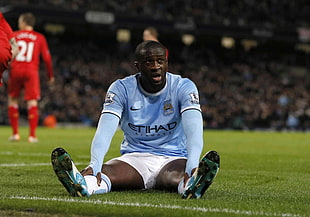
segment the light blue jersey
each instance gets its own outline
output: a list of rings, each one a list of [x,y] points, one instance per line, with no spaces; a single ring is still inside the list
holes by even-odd
[[[201,111],[199,101],[198,92],[194,83],[190,80],[168,72],[166,85],[161,91],[154,94],[145,92],[141,87],[138,78],[140,74],[136,74],[116,81],[111,85],[107,93],[102,113],[110,113],[119,117],[121,128],[124,133],[124,139],[121,145],[121,153],[142,152],[151,153],[159,155],[163,155],[187,157],[187,142],[181,122],[181,113],[190,109],[195,109]]]

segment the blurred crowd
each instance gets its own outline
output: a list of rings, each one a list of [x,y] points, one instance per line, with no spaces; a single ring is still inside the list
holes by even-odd
[[[204,125],[207,128],[212,128],[221,129],[225,128],[242,129],[273,129],[277,130],[290,129],[306,130],[310,128],[310,81],[309,66],[306,61],[302,63],[297,61],[301,59],[296,53],[291,53],[279,52],[271,50],[269,52],[254,50],[246,51],[242,49],[235,49],[229,50],[222,48],[210,49],[198,49],[184,50],[180,53],[188,53],[183,58],[183,64],[178,64],[173,67],[184,76],[190,78],[195,81],[200,91],[200,98],[203,111]]]
[[[98,0],[4,0],[3,5],[8,4],[15,4],[19,5],[24,4],[31,4],[36,6],[61,8],[73,10],[91,10],[112,12],[117,15],[145,17],[150,17],[157,19],[176,21],[188,21],[201,22],[205,24],[211,24],[265,27],[284,27],[282,28],[301,26],[309,26],[309,21],[310,7],[307,0],[292,1],[290,0],[262,0],[258,1],[252,0],[240,0],[236,1],[230,0],[174,0],[167,1],[161,0],[104,0],[106,1]]]

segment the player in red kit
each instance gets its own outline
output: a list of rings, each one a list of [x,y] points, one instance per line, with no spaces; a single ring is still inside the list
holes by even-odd
[[[20,51],[12,63],[9,73],[8,92],[9,96],[8,101],[8,114],[13,133],[9,140],[14,141],[20,140],[20,136],[18,130],[18,122],[19,116],[18,99],[23,89],[24,91],[24,98],[27,102],[29,129],[29,133],[28,142],[37,142],[38,140],[36,136],[36,129],[38,125],[39,116],[38,107],[38,101],[40,98],[40,81],[39,72],[40,56],[42,56],[46,66],[49,80],[49,84],[54,82],[54,76],[51,56],[49,50],[46,39],[42,34],[34,31],[35,18],[33,14],[29,13],[21,14],[18,20],[18,26],[20,30],[15,32],[15,37]]]
[[[9,64],[13,58],[17,55],[18,51],[18,48],[12,29],[5,19],[2,13],[0,13],[0,50],[1,48],[0,57],[0,85],[2,85],[2,73],[8,68]]]
[[[158,37],[159,36],[158,32],[156,28],[152,26],[148,26],[150,27],[145,28],[143,32],[143,41],[147,41],[149,40],[159,42]],[[168,61],[169,52],[167,48],[166,49],[166,57]]]

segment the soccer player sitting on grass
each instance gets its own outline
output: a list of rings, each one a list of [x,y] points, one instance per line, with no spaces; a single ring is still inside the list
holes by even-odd
[[[216,151],[210,151],[199,161],[203,146],[203,133],[202,116],[199,102],[198,91],[194,83],[188,79],[168,72],[168,62],[166,58],[166,48],[157,41],[145,41],[137,46],[135,53],[135,65],[138,70],[136,74],[116,81],[109,87],[105,100],[98,126],[91,145],[91,160],[89,166],[79,172],[73,162],[69,154],[62,148],[57,148],[53,150],[51,158],[54,170],[60,181],[72,196],[86,196],[120,190],[147,189],[158,189],[182,193],[182,198],[200,198],[211,184],[219,169],[219,156]],[[113,136],[117,129],[119,122],[124,134],[124,139],[121,145],[121,156],[110,160],[103,164],[103,159],[109,148]]]

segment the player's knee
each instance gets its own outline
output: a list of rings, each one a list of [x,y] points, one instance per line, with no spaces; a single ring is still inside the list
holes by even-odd
[[[142,189],[144,188],[144,184],[143,180],[141,176],[134,168],[123,162],[119,161],[110,161],[109,164],[103,164],[102,169],[102,173],[104,173],[110,179],[113,191],[116,190],[127,190]]]

